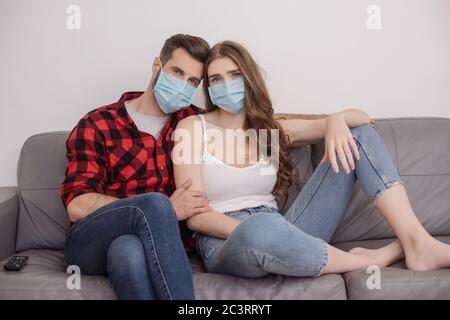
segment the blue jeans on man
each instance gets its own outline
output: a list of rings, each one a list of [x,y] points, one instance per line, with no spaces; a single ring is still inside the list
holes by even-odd
[[[194,300],[194,294],[191,268],[181,238],[176,213],[168,197],[161,193],[146,193],[144,194],[117,200],[98,209],[91,214],[80,220],[71,227],[66,237],[65,258],[67,264],[80,266],[82,275],[100,275],[109,276],[114,291],[118,299],[155,299]]]

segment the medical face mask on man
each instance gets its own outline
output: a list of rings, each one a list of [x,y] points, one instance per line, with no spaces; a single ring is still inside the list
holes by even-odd
[[[188,84],[186,81],[178,79],[175,77],[166,73],[162,69],[162,62],[159,76],[157,81],[153,89],[154,94],[160,108],[164,113],[169,114],[174,113],[178,111],[186,108],[190,106],[194,97],[196,90],[196,88]]]
[[[225,82],[212,86],[208,87],[209,95],[213,104],[230,113],[238,114],[244,109],[245,86],[243,78],[239,78],[241,79],[224,81]]]

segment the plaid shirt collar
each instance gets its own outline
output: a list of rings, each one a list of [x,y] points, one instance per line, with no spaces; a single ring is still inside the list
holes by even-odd
[[[126,109],[125,102],[128,101],[135,99],[141,96],[144,92],[126,92],[121,95],[121,96],[117,102],[117,113],[118,115],[124,123],[138,130],[138,129],[131,117]],[[161,133],[160,136],[163,136],[167,128],[167,124],[171,122],[173,117],[177,114],[175,113],[171,114],[167,120],[166,124]]]

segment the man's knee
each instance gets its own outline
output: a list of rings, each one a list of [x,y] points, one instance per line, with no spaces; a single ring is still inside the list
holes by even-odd
[[[161,193],[153,192],[142,194],[134,197],[132,204],[134,206],[147,217],[151,220],[155,222],[157,220],[161,223],[173,223],[177,222],[177,217],[175,211],[169,198],[165,195]]]
[[[117,265],[121,265],[127,269],[142,265],[145,261],[145,255],[141,241],[138,237],[134,235],[129,234],[118,237],[114,240],[110,245],[107,252],[108,270],[109,272],[112,267],[117,267]]]
[[[171,206],[171,203],[169,197],[162,193],[156,192],[146,192],[148,193],[141,194],[133,197],[137,203],[143,203],[162,207],[163,206]]]

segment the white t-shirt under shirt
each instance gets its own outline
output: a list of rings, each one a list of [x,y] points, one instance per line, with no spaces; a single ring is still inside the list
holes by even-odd
[[[126,109],[128,113],[137,127],[139,131],[145,132],[151,134],[156,140],[160,134],[162,129],[166,123],[170,115],[164,116],[154,116],[142,114],[134,110],[129,106],[128,101],[125,102]]]

